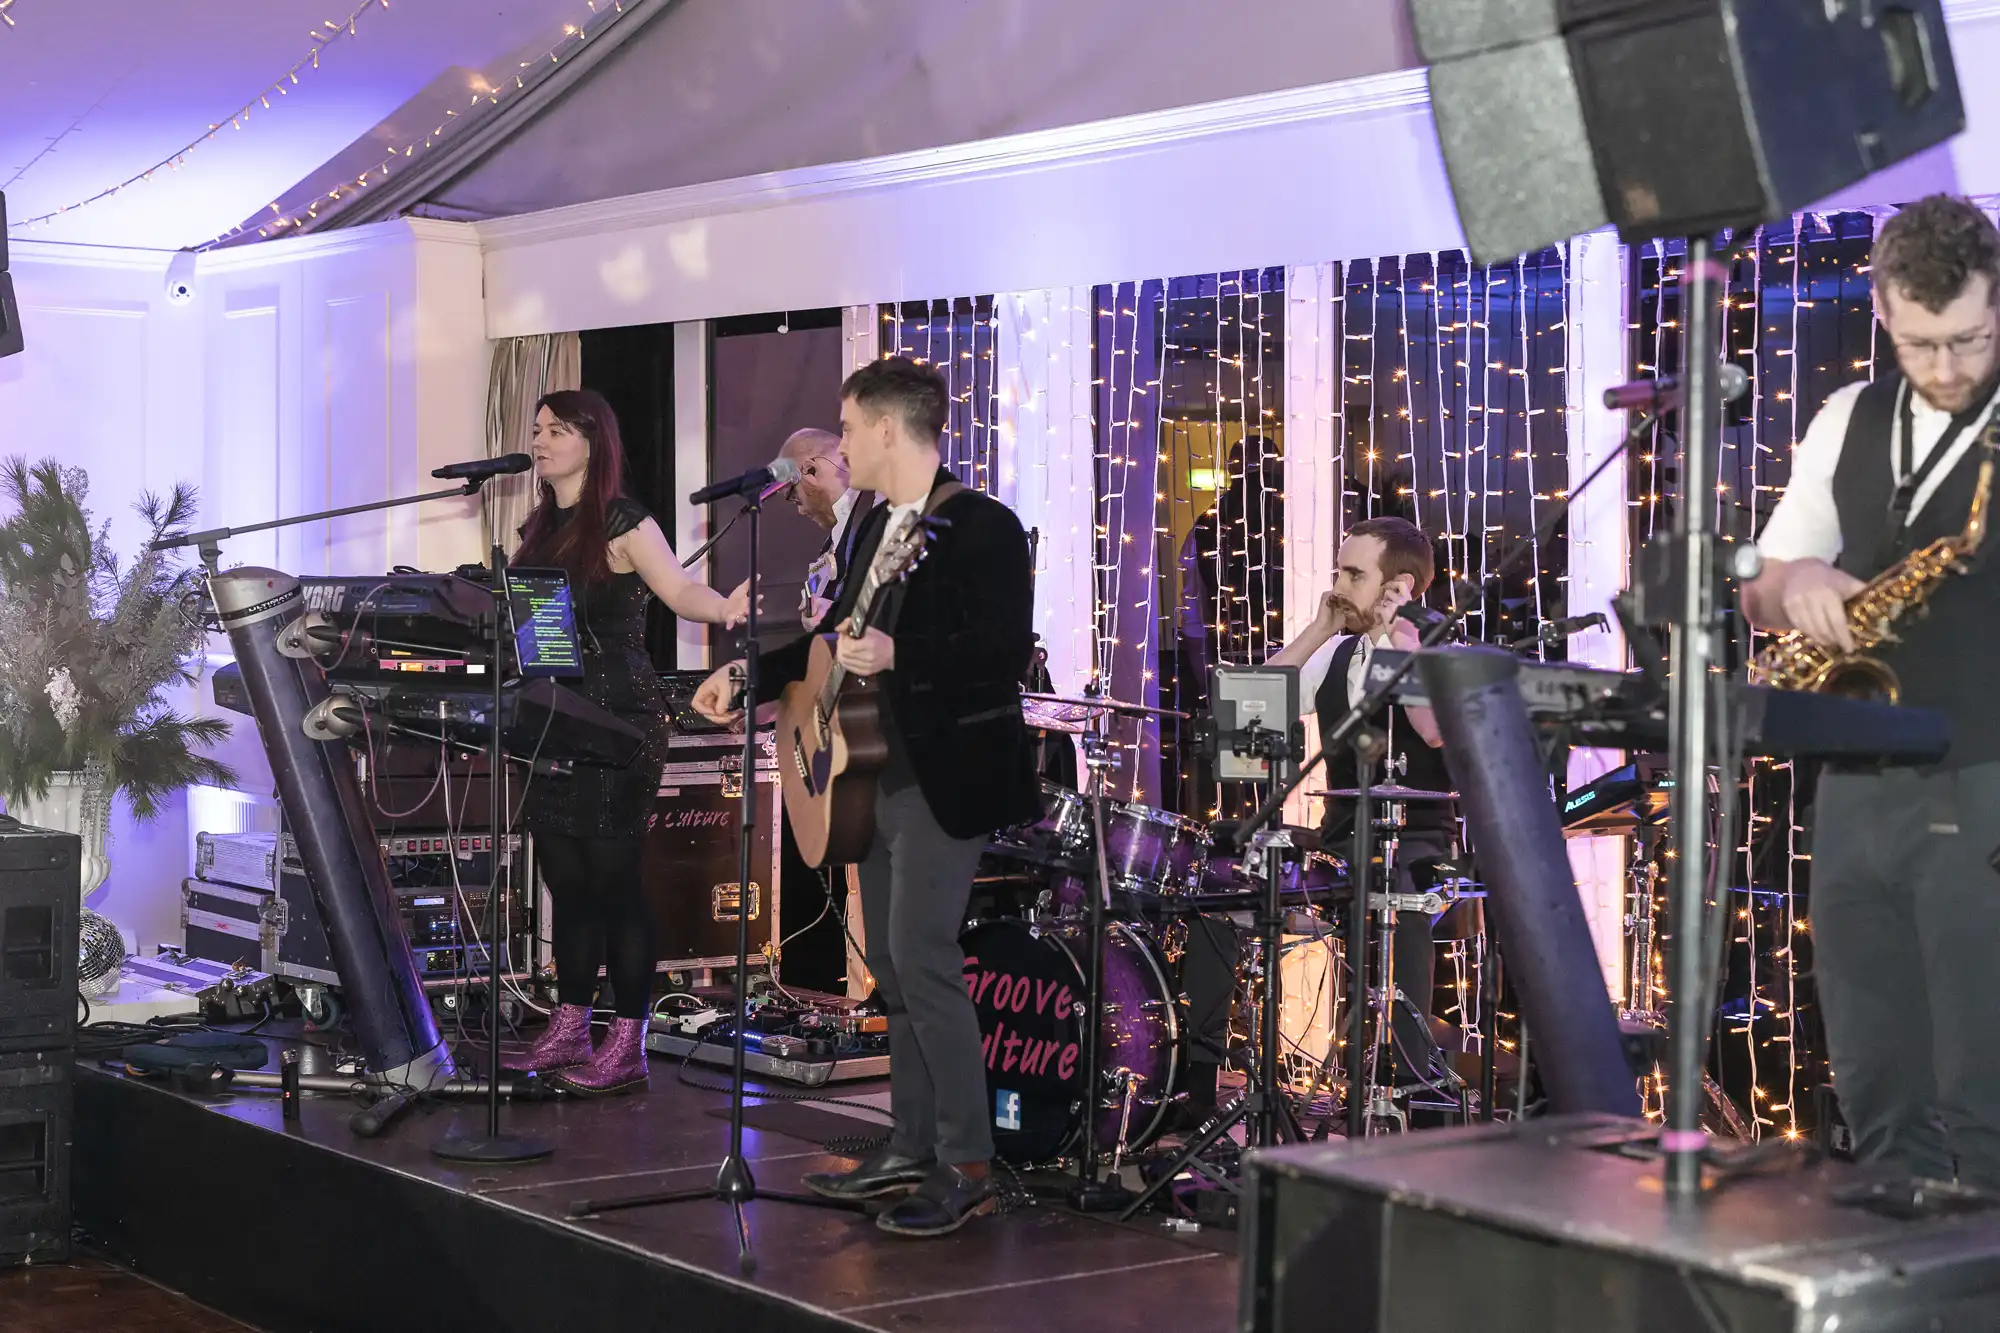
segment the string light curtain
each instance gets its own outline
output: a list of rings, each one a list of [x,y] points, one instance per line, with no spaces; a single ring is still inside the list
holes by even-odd
[[[1413,521],[1433,542],[1438,572],[1427,600],[1439,609],[1458,609],[1458,579],[1485,590],[1464,608],[1466,634],[1473,641],[1506,642],[1534,634],[1543,622],[1565,615],[1566,544],[1560,529],[1502,584],[1494,579],[1501,556],[1519,539],[1533,535],[1547,505],[1566,493],[1568,465],[1565,383],[1568,295],[1563,253],[1552,249],[1486,268],[1474,267],[1460,250],[1344,264],[1341,354],[1345,528],[1360,519],[1387,514]]]
[[[1096,667],[1093,684],[1116,699],[1151,707],[1159,706],[1157,659],[1159,635],[1157,514],[1160,503],[1161,369],[1166,352],[1165,281],[1151,280],[1094,287],[1096,396],[1094,438],[1096,517],[1094,549]],[[1108,735],[1117,766],[1106,785],[1125,800],[1160,806],[1160,728],[1155,720],[1119,719]]]
[[[1179,278],[1164,285],[1159,317],[1165,322],[1160,362],[1161,408],[1154,527],[1158,622],[1153,639],[1162,705],[1193,716],[1209,712],[1212,670],[1218,664],[1263,664],[1285,641],[1285,495],[1284,430],[1285,269],[1264,268]],[[1256,805],[1256,793],[1242,784],[1217,785],[1212,765],[1195,752],[1192,720],[1166,719],[1159,724],[1166,806],[1199,820],[1243,814]]]
[[[1007,500],[1013,495],[1012,474],[1002,475],[999,383],[994,356],[998,337],[992,295],[904,302],[879,308],[881,355],[899,355],[938,367],[948,380],[951,402],[942,448],[944,465],[966,486]]]
[[[1719,532],[1746,540],[1760,531],[1786,486],[1793,449],[1830,393],[1893,363],[1873,319],[1867,261],[1877,219],[1858,213],[1806,214],[1760,230],[1733,258],[1722,354],[1749,374],[1750,391],[1725,411],[1716,474],[1683,489],[1676,415],[1665,418],[1630,473],[1634,553],[1654,533],[1670,531],[1683,494],[1714,507]],[[1744,769],[1741,808],[1748,816],[1727,864],[1730,932],[1709,1071],[1759,1135],[1773,1132],[1792,1139],[1831,1128],[1830,1077],[1811,975],[1806,829],[1816,773],[1812,764],[1755,758]],[[1682,366],[1681,245],[1655,243],[1632,252],[1633,365],[1637,375],[1679,374]],[[1761,645],[1734,617],[1734,661]],[[1653,907],[1664,937],[1663,903]]]

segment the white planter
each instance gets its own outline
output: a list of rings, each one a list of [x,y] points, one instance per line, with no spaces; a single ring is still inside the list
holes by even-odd
[[[9,813],[26,825],[79,834],[82,840],[81,887],[83,899],[101,887],[108,875],[109,865],[105,849],[109,804],[103,791],[103,779],[95,774],[71,771],[55,773],[47,792],[40,798],[9,801]]]

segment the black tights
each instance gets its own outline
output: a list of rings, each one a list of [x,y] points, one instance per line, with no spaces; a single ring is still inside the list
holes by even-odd
[[[617,1018],[646,1018],[650,1007],[655,964],[649,906],[642,880],[643,837],[587,837],[542,833],[535,840],[536,857],[554,905],[553,940],[559,999],[565,1005],[592,1006],[601,962],[611,987]]]

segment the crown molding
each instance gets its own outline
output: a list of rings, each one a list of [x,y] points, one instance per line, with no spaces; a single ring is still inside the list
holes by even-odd
[[[164,274],[176,251],[38,240],[12,239],[6,242],[10,267],[28,265],[145,272]]]
[[[621,197],[471,224],[489,250],[692,220],[819,197],[1014,173],[1127,155],[1198,139],[1377,113],[1427,108],[1429,84],[1424,70],[1408,70],[862,160],[800,168]]]
[[[377,223],[199,252],[198,272],[204,274],[245,271],[310,258],[321,258],[361,251],[380,251],[418,242],[443,243],[480,246],[480,237],[470,224],[402,217]]]

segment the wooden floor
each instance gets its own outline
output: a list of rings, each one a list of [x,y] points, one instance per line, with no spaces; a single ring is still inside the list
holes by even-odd
[[[252,1333],[249,1327],[151,1283],[104,1260],[82,1254],[67,1264],[0,1270],[0,1328],[12,1333]]]

